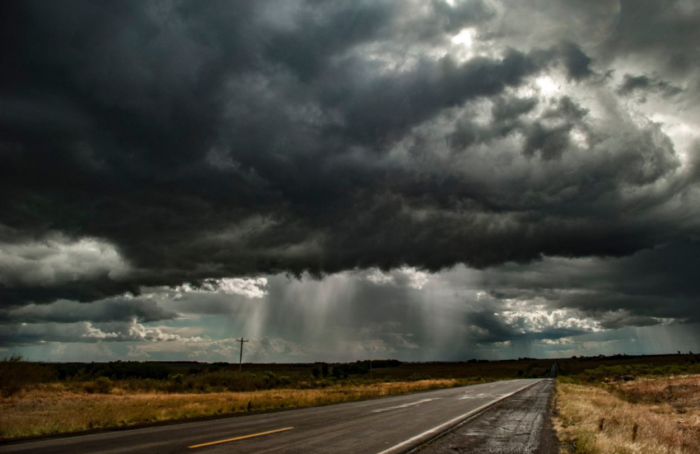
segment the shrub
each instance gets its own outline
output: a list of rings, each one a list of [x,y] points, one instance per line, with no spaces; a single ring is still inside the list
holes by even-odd
[[[315,367],[312,370],[312,375],[316,378],[323,378],[328,377],[330,373],[328,364],[326,363],[316,363]]]
[[[55,374],[54,370],[51,366],[24,361],[20,355],[13,355],[8,358],[4,358],[0,363],[0,395],[7,397],[12,396],[26,387],[34,384],[48,382],[55,379]]]
[[[83,383],[83,387],[84,391],[90,394],[109,394],[113,387],[112,381],[107,377],[100,377],[93,381],[87,381]]]
[[[265,371],[264,374],[265,385],[269,387],[274,387],[278,384],[279,380],[276,374],[270,371]]]
[[[96,392],[102,394],[107,394],[111,392],[113,386],[111,380],[107,377],[100,377],[95,381],[96,387]]]
[[[369,361],[358,362],[346,364],[339,364],[334,366],[332,372],[334,377],[338,379],[342,378],[346,378],[350,375],[358,375],[365,374],[369,373],[370,365]]]
[[[348,365],[342,364],[344,365],[338,365],[334,366],[332,370],[333,376],[337,379],[343,379],[348,377],[349,375],[349,369]]]

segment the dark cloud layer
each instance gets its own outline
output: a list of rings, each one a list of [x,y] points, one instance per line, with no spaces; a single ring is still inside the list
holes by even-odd
[[[648,119],[627,105],[633,94],[657,94],[688,112],[685,126],[693,128],[696,114],[678,95],[682,90],[695,100],[698,92],[698,8],[681,0],[608,2],[526,2],[473,0],[460,2],[322,1],[105,2],[72,0],[68,2],[4,1],[0,17],[0,303],[9,310],[0,314],[7,322],[48,323],[54,340],[71,337],[51,323],[127,323],[109,331],[81,325],[89,339],[156,338],[163,333],[125,334],[138,322],[174,319],[176,313],[139,299],[78,305],[151,286],[203,285],[213,278],[281,273],[321,275],[355,269],[412,267],[433,272],[461,264],[487,270],[484,283],[494,300],[539,298],[547,308],[571,310],[598,319],[604,328],[652,325],[662,318],[697,321],[699,290],[685,270],[698,268],[689,238],[700,233],[697,208],[700,161],[697,145],[681,151],[660,122]],[[464,323],[484,327],[483,341],[515,340],[521,331],[485,309],[465,316]],[[554,262],[540,259],[628,257],[597,269],[547,270]],[[43,334],[6,326],[4,339],[39,339]],[[606,28],[567,21],[569,16],[599,19],[604,12]],[[581,332],[576,326],[534,335],[553,339]],[[472,47],[463,51],[453,38],[462,30],[471,32]],[[69,299],[45,308],[40,304]]]
[[[700,263],[700,242],[689,241],[640,252],[632,256],[610,261],[593,260],[569,263],[559,260],[544,261],[531,266],[511,265],[495,270],[485,271],[482,284],[498,299],[515,299],[525,301],[540,301],[550,308],[579,310],[584,315],[601,320],[605,327],[622,326],[643,326],[653,319],[665,318],[691,322],[700,322],[700,283],[693,276]]]
[[[86,321],[101,323],[110,322],[124,322],[137,321],[143,323],[174,319],[177,315],[176,313],[165,309],[152,300],[116,298],[112,300],[103,300],[90,304],[79,303],[72,301],[61,300],[49,305],[29,305],[9,311],[0,311],[0,318],[5,323],[72,323]]]
[[[630,95],[637,92],[648,93],[658,93],[664,96],[671,96],[680,94],[682,89],[663,80],[657,80],[652,77],[645,75],[634,76],[629,74],[626,74],[623,81],[620,85],[617,92],[623,95]]]

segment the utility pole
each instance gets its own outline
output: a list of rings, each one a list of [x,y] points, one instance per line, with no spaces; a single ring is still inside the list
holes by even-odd
[[[242,336],[240,339],[236,339],[237,342],[240,342],[241,346],[240,348],[239,367],[239,374],[242,370],[242,359],[243,349],[243,345],[245,342],[249,342],[249,340],[245,339]]]

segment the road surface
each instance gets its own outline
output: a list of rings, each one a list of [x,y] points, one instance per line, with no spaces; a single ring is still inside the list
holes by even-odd
[[[280,412],[121,431],[106,432],[73,437],[46,439],[39,441],[0,445],[0,453],[132,453],[172,453],[211,454],[228,452],[245,453],[337,453],[390,454],[406,452],[431,439],[481,410],[543,381],[538,379],[526,379],[491,383],[350,403]]]
[[[554,454],[559,453],[558,440],[553,429],[550,418],[551,395],[554,387],[554,380],[545,380],[497,404],[455,429],[424,446],[417,454],[469,453],[474,454]]]

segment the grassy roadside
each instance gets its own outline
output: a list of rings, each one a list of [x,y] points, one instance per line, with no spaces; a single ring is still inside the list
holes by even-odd
[[[578,454],[618,453],[679,454],[700,454],[700,374],[678,377],[625,379],[628,381],[607,381],[595,383],[583,383],[565,378],[558,383],[556,395],[555,428],[562,443],[562,452]]]
[[[408,382],[384,382],[361,384],[345,384],[317,389],[281,389],[244,392],[220,392],[196,394],[188,393],[158,393],[150,392],[136,393],[115,388],[108,394],[90,394],[73,392],[57,385],[40,386],[8,398],[0,398],[0,439],[57,434],[100,428],[131,426],[142,423],[267,410],[287,409],[355,401],[373,398],[466,385],[483,382],[465,379],[446,379],[442,380],[424,380]]]

